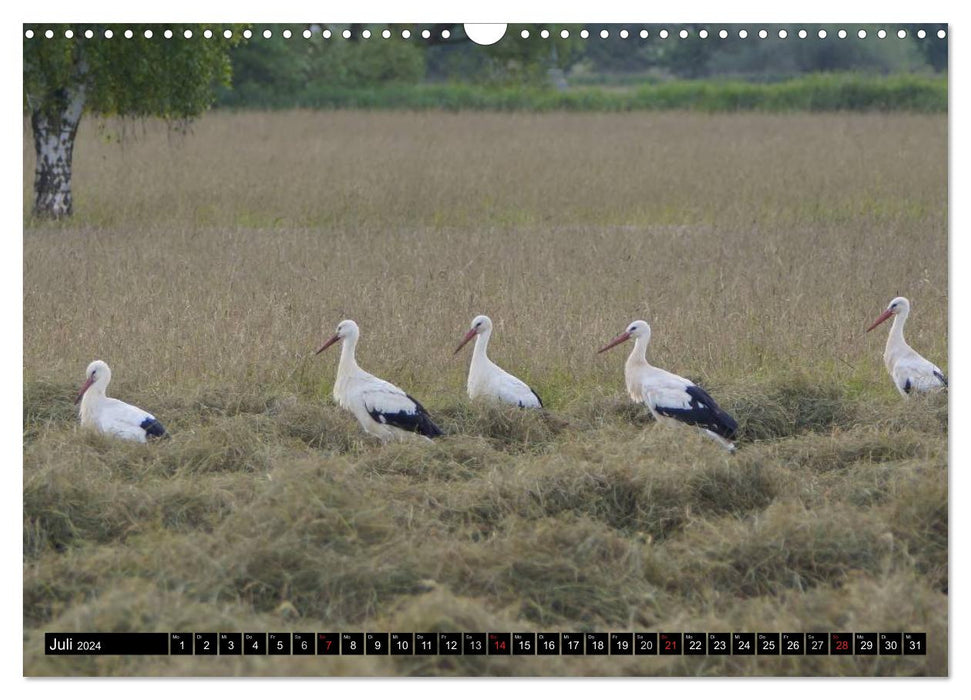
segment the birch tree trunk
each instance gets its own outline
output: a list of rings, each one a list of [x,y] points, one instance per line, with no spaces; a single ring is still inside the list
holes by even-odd
[[[68,91],[63,100],[57,100],[60,106],[59,110],[45,109],[42,105],[32,111],[31,120],[36,159],[33,214],[37,217],[54,219],[71,216],[73,208],[71,184],[71,173],[74,143],[85,101],[85,92],[83,82],[76,87]]]

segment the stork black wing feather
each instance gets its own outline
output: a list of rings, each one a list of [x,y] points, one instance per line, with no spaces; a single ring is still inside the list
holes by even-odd
[[[530,387],[530,392],[535,396],[539,404],[540,409],[541,408],[545,408],[544,407],[542,400],[536,392],[531,388]],[[522,407],[522,403],[520,406]]]
[[[442,432],[434,423],[423,406],[411,396],[406,394],[407,398],[415,404],[415,411],[383,412],[375,408],[369,408],[368,412],[375,421],[389,425],[404,430],[417,433],[430,438],[441,436]]]
[[[696,385],[691,385],[684,390],[690,396],[688,408],[655,405],[655,411],[660,415],[672,418],[691,425],[706,429],[728,440],[734,439],[738,428],[737,422],[728,414],[722,410],[708,393]]]
[[[139,425],[145,431],[148,438],[165,438],[169,436],[164,427],[158,420],[148,417]]]

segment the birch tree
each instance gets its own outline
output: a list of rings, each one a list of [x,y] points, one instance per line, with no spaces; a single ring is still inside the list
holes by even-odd
[[[33,214],[41,218],[65,218],[73,213],[72,168],[74,144],[79,122],[85,113],[101,116],[156,117],[174,121],[192,119],[211,105],[217,84],[228,84],[230,73],[228,49],[240,39],[240,25],[125,25],[27,25],[23,42],[24,109],[30,120],[36,156]]]

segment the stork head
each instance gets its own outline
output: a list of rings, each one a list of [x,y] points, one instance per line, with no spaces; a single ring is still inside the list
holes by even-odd
[[[603,352],[631,338],[639,339],[643,337],[646,341],[650,341],[651,330],[649,325],[646,321],[638,320],[629,324],[626,330],[611,341],[599,350],[598,354]]]
[[[335,334],[330,338],[314,353],[318,354],[335,343],[339,340],[343,340],[349,338],[356,340],[359,335],[359,327],[354,321],[348,319],[340,322],[337,327]]]
[[[901,315],[905,317],[909,314],[910,306],[909,301],[903,297],[896,297],[890,303],[887,308],[866,330],[868,332],[872,330],[892,316]]]
[[[485,333],[491,330],[493,326],[490,317],[483,315],[478,315],[472,320],[470,329],[463,338],[463,339],[453,354],[457,354],[461,348],[473,338],[480,334]]]
[[[95,360],[89,364],[86,370],[86,379],[84,383],[81,387],[75,401],[75,404],[79,403],[86,392],[91,386],[97,384],[103,390],[111,380],[111,373],[110,369],[106,363],[100,360]]]

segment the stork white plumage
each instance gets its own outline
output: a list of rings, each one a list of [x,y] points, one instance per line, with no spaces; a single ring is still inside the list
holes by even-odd
[[[903,328],[910,311],[910,303],[905,297],[895,297],[886,309],[867,329],[868,333],[893,315],[894,320],[889,334],[884,353],[885,365],[896,387],[903,397],[907,397],[913,392],[924,392],[941,390],[947,387],[947,379],[942,371],[911,348],[904,340]]]
[[[630,324],[627,329],[598,351],[602,353],[634,336],[635,344],[625,364],[625,379],[631,399],[636,402],[644,403],[659,422],[673,423],[678,422],[694,426],[733,453],[736,448],[732,441],[737,434],[737,423],[731,416],[721,409],[708,393],[687,379],[653,366],[646,360],[646,353],[651,337],[651,327],[644,321],[638,320]]]
[[[100,360],[94,360],[86,369],[86,380],[79,391],[74,404],[80,403],[79,415],[81,427],[94,429],[103,434],[144,443],[150,438],[159,438],[168,436],[162,424],[151,414],[137,407],[106,396],[106,389],[111,380],[111,371],[108,365]]]
[[[352,413],[366,432],[384,441],[402,438],[414,433],[429,439],[443,434],[433,422],[424,407],[400,388],[361,369],[355,360],[355,351],[360,332],[357,324],[352,320],[344,320],[337,327],[336,333],[317,350],[318,354],[339,340],[343,342],[333,393],[334,401]]]
[[[474,400],[480,398],[489,399],[518,406],[524,408],[542,408],[543,404],[538,395],[525,383],[496,365],[487,357],[487,349],[493,327],[491,320],[488,316],[480,315],[472,319],[471,327],[453,354],[457,354],[472,338],[476,338],[468,377],[467,388],[469,397]]]

